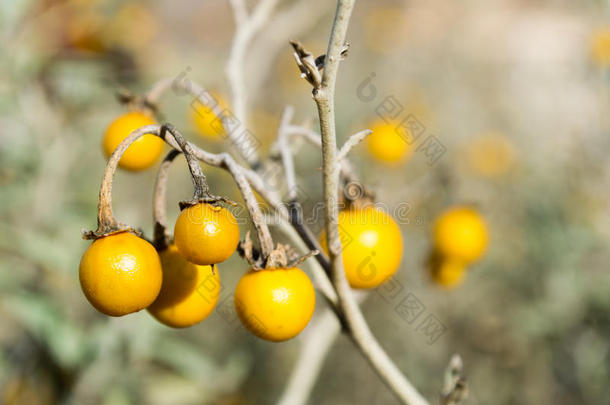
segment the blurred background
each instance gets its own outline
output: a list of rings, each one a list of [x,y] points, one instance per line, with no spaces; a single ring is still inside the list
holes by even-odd
[[[351,155],[358,174],[392,213],[399,212],[405,247],[402,266],[392,282],[400,285],[399,296],[378,289],[361,305],[373,331],[394,361],[428,399],[438,398],[443,372],[453,352],[462,356],[470,389],[468,404],[607,404],[610,397],[610,163],[606,156],[610,149],[610,9],[607,2],[554,0],[388,1],[358,1],[349,32],[350,56],[341,64],[337,92],[337,116],[340,142],[351,133],[376,125],[391,105],[398,118],[413,117],[423,132],[400,159],[393,162],[364,142]],[[174,330],[157,323],[146,311],[115,319],[98,314],[87,302],[78,283],[79,258],[90,243],[81,239],[81,230],[95,228],[98,190],[105,163],[100,141],[107,124],[127,110],[117,101],[116,92],[122,88],[140,95],[162,78],[188,75],[231,104],[225,72],[235,26],[228,1],[13,0],[0,3],[0,404],[273,404],[281,397],[304,337],[276,345],[248,335],[232,312],[232,290],[247,266],[237,255],[221,265],[223,285],[218,310],[202,323],[186,330]],[[300,78],[287,41],[299,38],[315,55],[324,54],[335,5],[328,0],[284,0],[249,48],[244,68],[248,82],[250,129],[261,143],[260,154],[269,152],[285,105],[295,106],[295,122],[318,129],[310,85]],[[470,267],[462,284],[449,290],[434,284],[426,267],[433,218],[454,204],[473,204],[489,224],[490,244],[486,257]],[[345,335],[338,337],[313,388],[309,404],[396,404],[395,399]],[[117,172],[113,207],[118,220],[140,227],[151,237],[154,169],[139,174]],[[190,95],[168,92],[160,102],[162,121],[172,123],[198,145],[211,151],[231,150],[229,143],[201,134],[192,118]],[[320,153],[308,144],[301,145],[296,162],[306,213],[321,197]],[[189,197],[193,187],[182,158],[171,168],[169,193],[170,221],[178,215],[177,201]],[[410,293],[425,308],[420,319],[431,316],[444,327],[433,339],[396,307]],[[239,198],[230,178],[219,170],[204,168],[215,193]],[[434,141],[440,152],[431,157],[422,145]],[[327,306],[319,295],[317,315]]]

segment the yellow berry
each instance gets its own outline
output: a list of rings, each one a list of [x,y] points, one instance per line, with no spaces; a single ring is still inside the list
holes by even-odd
[[[119,167],[129,170],[137,171],[147,169],[156,163],[162,155],[164,147],[164,141],[155,135],[147,134],[138,139],[130,145],[121,158],[119,162]],[[103,140],[103,149],[106,157],[109,157],[120,143],[136,129],[146,126],[156,124],[156,122],[146,114],[139,112],[131,112],[121,116],[112,122],[106,130]]]
[[[462,206],[458,206],[449,209],[440,215],[437,219],[434,226],[434,244],[435,248],[441,255],[468,263],[476,260],[481,257],[487,248],[488,240],[488,233],[486,223],[479,213],[470,207]]]
[[[148,311],[160,322],[170,327],[179,328],[189,327],[205,319],[215,309],[220,293],[220,278],[217,266],[212,267],[208,265],[204,266],[194,264],[186,260],[178,251],[177,247],[173,244],[160,254],[163,273],[163,280],[160,293],[155,301],[148,307]]]
[[[81,260],[79,270],[79,276],[82,289],[87,299],[98,311],[111,316],[120,316],[139,311],[149,306],[156,298],[160,290],[162,281],[162,271],[159,257],[154,247],[143,239],[129,232],[122,232],[100,238],[94,241],[85,252]]]
[[[176,246],[185,259],[193,263],[201,265],[210,265],[219,263],[228,259],[236,249],[239,241],[239,228],[236,220],[232,213],[226,208],[205,203],[201,203],[186,208],[181,212],[176,222],[174,230],[174,237]]]
[[[278,342],[290,339],[299,334],[306,326],[312,317],[315,307],[315,293],[313,285],[307,275],[301,270],[297,268],[275,268],[277,269],[250,270],[242,276],[236,287],[234,299],[237,314],[246,328],[255,335],[266,340]]]
[[[406,161],[413,154],[413,147],[408,142],[411,137],[407,134],[400,133],[399,123],[380,123],[371,127],[372,132],[367,138],[367,144],[370,154],[377,160],[391,166],[396,166]]]
[[[395,274],[401,262],[403,250],[403,243],[400,229],[392,217],[377,208],[371,206],[360,209],[349,209],[339,212],[339,233],[343,248],[342,257],[346,277],[351,287],[364,289],[377,287]],[[321,237],[321,246],[327,251],[326,236],[324,233]]]

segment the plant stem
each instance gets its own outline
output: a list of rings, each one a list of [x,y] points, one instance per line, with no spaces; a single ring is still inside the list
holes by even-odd
[[[138,129],[134,131],[120,143],[110,156],[106,165],[100,188],[98,204],[97,221],[98,226],[96,231],[85,232],[82,238],[89,239],[94,239],[118,232],[125,231],[131,231],[138,234],[134,229],[124,224],[119,223],[114,217],[112,209],[112,184],[117,167],[120,160],[126,150],[134,141],[147,134],[155,134],[158,129],[158,125],[149,125]]]
[[[169,169],[175,157],[179,155],[181,152],[173,148],[166,156],[160,166],[156,178],[153,197],[153,212],[154,232],[153,241],[157,250],[161,251],[167,248],[169,244],[170,236],[167,227],[167,213],[166,204],[167,182]]]
[[[246,63],[246,54],[252,39],[260,30],[268,19],[275,8],[279,0],[260,0],[250,16],[247,15],[244,2],[238,1],[230,1],[235,15],[236,25],[236,31],[227,65],[227,76],[231,90],[234,113],[236,118],[240,121],[244,128],[248,129],[248,116],[247,112],[248,100],[247,82],[244,73],[244,66]],[[245,151],[243,147],[243,143],[237,143],[238,149],[242,155],[253,168],[260,164],[258,154],[254,151]]]
[[[202,200],[213,200],[209,193],[209,187],[207,183],[206,178],[202,170],[191,146],[177,130],[170,124],[165,124],[161,126],[159,137],[166,141],[166,133],[169,132],[175,140],[184,154],[185,155],[194,186],[193,202],[196,203]]]
[[[314,97],[318,110],[322,139],[323,173],[325,212],[325,226],[332,271],[332,279],[351,334],[354,341],[383,380],[404,404],[423,405],[428,403],[410,383],[391,360],[372,334],[353,296],[344,272],[338,226],[338,201],[339,167],[337,159],[337,149],[334,107],[334,94],[341,49],[344,45],[348,26],[355,0],[339,0],[333,25],[325,61],[321,85],[313,90]]]

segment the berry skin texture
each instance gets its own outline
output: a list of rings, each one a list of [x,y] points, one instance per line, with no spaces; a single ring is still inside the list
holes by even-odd
[[[470,263],[480,258],[487,249],[488,241],[488,235],[487,226],[484,220],[479,213],[469,207],[461,206],[457,206],[449,209],[439,216],[436,221],[434,227],[434,245],[439,254],[446,257],[463,261],[465,263]]]
[[[400,229],[392,217],[373,206],[360,209],[350,209],[341,211],[338,218],[340,238],[343,245],[343,263],[347,280],[352,288],[366,289],[375,288],[390,278],[397,270],[401,262],[403,251],[403,242]],[[327,252],[327,247],[325,233],[321,238],[321,245]]]
[[[149,313],[162,323],[173,328],[183,328],[191,326],[204,320],[213,310],[217,304],[220,292],[220,276],[217,268],[212,271],[212,266],[201,266],[188,262],[178,251],[173,243],[160,254],[163,272],[163,281],[160,292],[157,298],[148,308]]]
[[[236,311],[243,325],[252,333],[260,338],[270,341],[277,342],[288,340],[298,335],[306,326],[312,317],[315,307],[315,293],[313,285],[307,275],[301,270],[297,268],[278,268],[276,269],[250,270],[242,276],[236,287],[234,299]]]
[[[154,247],[143,239],[129,232],[122,232],[100,238],[94,241],[85,252],[81,260],[79,270],[79,276],[82,289],[89,302],[99,311],[110,316],[120,316],[139,311],[149,306],[156,298],[160,290],[162,282],[162,272],[160,259]]]
[[[121,158],[119,162],[119,167],[133,171],[138,171],[146,169],[150,167],[156,163],[162,155],[164,147],[164,141],[158,137],[151,134],[146,134],[138,139],[130,145]],[[133,131],[144,126],[156,124],[154,120],[147,115],[140,112],[129,112],[119,117],[112,122],[106,130],[103,139],[103,149],[107,158],[111,155],[118,145]]]
[[[406,139],[401,136],[397,130],[398,123],[381,123],[372,126],[372,132],[367,138],[367,144],[370,154],[377,160],[389,166],[397,166],[406,161],[412,155],[413,151],[412,145],[409,144]]]
[[[462,261],[450,258],[447,258],[434,254],[430,261],[429,265],[430,275],[433,281],[438,285],[446,289],[451,289],[460,285],[464,280],[466,273],[466,266]]]
[[[183,255],[186,260],[199,265],[210,265],[222,262],[229,258],[236,249],[239,239],[239,228],[236,220],[232,213],[225,208],[205,203],[199,203],[183,210],[177,219],[174,230],[174,239],[179,252]]]

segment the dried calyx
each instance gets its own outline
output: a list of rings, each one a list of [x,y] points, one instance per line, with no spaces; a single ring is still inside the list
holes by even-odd
[[[311,251],[304,255],[299,255],[293,248],[286,244],[277,244],[267,258],[263,258],[259,250],[253,246],[252,240],[249,231],[244,240],[240,242],[237,249],[240,256],[248,262],[252,269],[257,270],[277,268],[288,268],[297,267],[310,257],[317,255],[320,252],[316,250]]]
[[[325,63],[326,55],[324,54],[314,58],[314,55],[303,46],[299,41],[291,40],[290,43],[294,50],[293,54],[298,67],[301,72],[301,77],[308,81],[314,88],[319,88],[322,82],[322,78],[321,71],[323,70]],[[344,59],[347,56],[349,48],[349,43],[345,43],[341,49],[340,55],[340,59]]]

